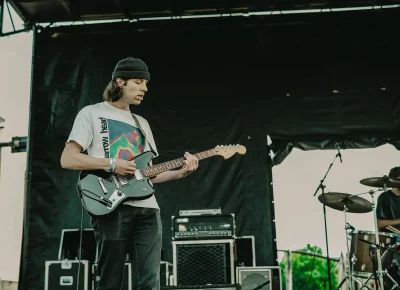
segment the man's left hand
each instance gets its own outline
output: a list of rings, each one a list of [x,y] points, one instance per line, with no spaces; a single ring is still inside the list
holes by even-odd
[[[198,168],[198,158],[187,152],[186,151],[184,155],[185,159],[184,161],[185,165],[180,169],[182,177],[184,177],[188,175],[194,171]]]

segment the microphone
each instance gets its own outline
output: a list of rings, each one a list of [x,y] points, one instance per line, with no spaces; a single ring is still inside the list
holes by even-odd
[[[343,164],[341,155],[340,151],[340,147],[338,143],[335,143],[335,148],[337,148],[338,152],[337,156],[339,157],[341,164],[342,162]]]

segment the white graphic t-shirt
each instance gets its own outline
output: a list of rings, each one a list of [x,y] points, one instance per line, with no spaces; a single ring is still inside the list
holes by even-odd
[[[96,104],[87,106],[81,109],[76,118],[71,132],[67,142],[74,141],[81,145],[83,150],[87,150],[89,156],[101,158],[117,158],[129,160],[146,151],[150,151],[149,142],[158,157],[158,152],[155,144],[153,135],[147,120],[142,117],[135,114],[146,136],[144,136],[136,125],[130,111],[125,111],[117,108],[106,102],[102,102]],[[144,200],[126,201],[125,204],[141,207],[155,208],[159,207],[154,195]]]

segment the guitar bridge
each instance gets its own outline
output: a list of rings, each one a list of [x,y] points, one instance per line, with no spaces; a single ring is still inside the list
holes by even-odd
[[[111,196],[110,195],[109,199],[112,203],[112,204],[107,206],[107,208],[112,209],[120,200],[125,198],[125,194],[119,190],[115,190]]]

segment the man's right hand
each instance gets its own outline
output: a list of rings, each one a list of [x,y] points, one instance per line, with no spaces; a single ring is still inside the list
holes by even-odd
[[[134,173],[136,170],[136,165],[134,161],[133,160],[129,161],[121,159],[116,159],[115,162],[115,173],[122,176],[134,174]]]

